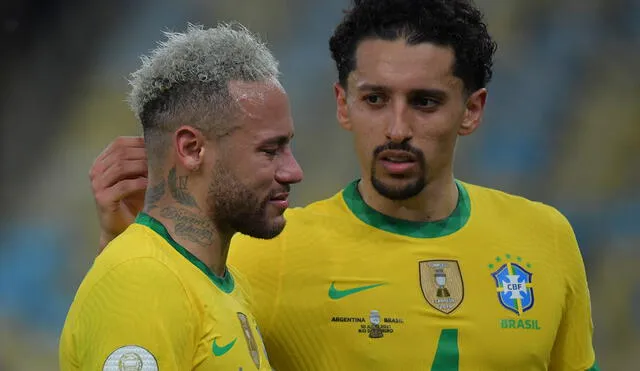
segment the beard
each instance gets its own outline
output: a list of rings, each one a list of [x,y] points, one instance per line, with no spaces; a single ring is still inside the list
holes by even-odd
[[[279,235],[284,228],[285,224],[284,218],[270,218],[267,214],[267,207],[272,194],[262,198],[246,186],[222,164],[217,163],[213,171],[213,179],[209,187],[207,201],[210,210],[214,211],[210,218],[218,227],[241,233],[255,238],[266,239],[271,239]]]
[[[386,144],[378,147],[374,150],[371,168],[371,176],[370,180],[375,190],[382,196],[391,200],[407,200],[419,194],[425,188],[427,184],[426,180],[428,168],[425,159],[424,154],[421,150],[414,147],[405,142],[401,143],[396,143],[390,142]],[[386,182],[377,175],[376,164],[376,160],[379,154],[386,150],[402,150],[414,154],[418,165],[418,171],[410,177],[403,177],[393,176],[398,180],[405,180],[399,185],[393,185]]]

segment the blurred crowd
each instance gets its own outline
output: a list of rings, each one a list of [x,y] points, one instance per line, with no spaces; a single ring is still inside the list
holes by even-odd
[[[336,125],[332,85],[337,76],[328,51],[328,39],[349,0],[215,0],[154,0],[93,2],[32,0],[3,0],[1,7],[0,99],[0,370],[51,370],[57,368],[57,338],[77,286],[92,263],[98,247],[98,227],[87,174],[94,157],[117,135],[139,135],[142,131],[125,103],[128,74],[139,66],[139,56],[153,48],[165,30],[183,30],[188,22],[212,26],[219,22],[237,20],[262,36],[280,60],[283,84],[290,95],[297,132],[293,149],[305,171],[305,181],[293,190],[297,207],[333,194],[358,174],[350,136]],[[499,45],[485,118],[480,131],[459,141],[455,176],[466,181],[504,190],[553,205],[565,213],[574,226],[584,257],[591,288],[596,350],[602,370],[635,370],[640,360],[640,268],[640,166],[640,74],[640,0],[477,0]]]

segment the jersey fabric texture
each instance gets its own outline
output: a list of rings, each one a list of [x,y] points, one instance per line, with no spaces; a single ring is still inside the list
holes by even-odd
[[[223,278],[216,277],[211,270],[183,247],[173,240],[162,224],[143,212],[125,232],[111,242],[96,260],[80,286],[70,309],[60,340],[60,367],[62,371],[82,370],[271,370],[255,320],[248,308],[241,276],[229,269]]]
[[[287,226],[279,237],[266,241],[239,235],[233,241],[228,263],[241,271],[250,282],[253,292],[251,307],[262,330],[273,367],[278,370],[424,370],[440,371],[469,370],[597,370],[591,336],[593,331],[589,295],[583,262],[571,226],[562,214],[552,207],[494,190],[456,181],[459,193],[457,207],[449,218],[435,222],[412,222],[391,218],[372,209],[362,199],[355,181],[331,198],[287,211]]]

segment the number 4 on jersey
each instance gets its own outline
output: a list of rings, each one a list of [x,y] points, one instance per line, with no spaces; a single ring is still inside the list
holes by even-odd
[[[431,367],[431,371],[459,371],[458,329],[443,329],[440,335],[437,348],[433,362]]]

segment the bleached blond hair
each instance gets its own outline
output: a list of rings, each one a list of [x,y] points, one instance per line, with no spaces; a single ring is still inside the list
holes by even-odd
[[[235,107],[228,90],[229,83],[233,81],[242,81],[249,82],[277,80],[279,74],[277,61],[263,42],[255,35],[239,23],[232,23],[206,29],[200,25],[189,24],[185,33],[165,32],[167,40],[162,42],[147,56],[142,56],[142,66],[130,76],[131,89],[128,99],[131,108],[143,127],[147,147],[166,147],[161,145],[163,134],[177,129],[178,125],[190,125],[212,134],[222,135],[229,130],[228,123],[230,115]]]

